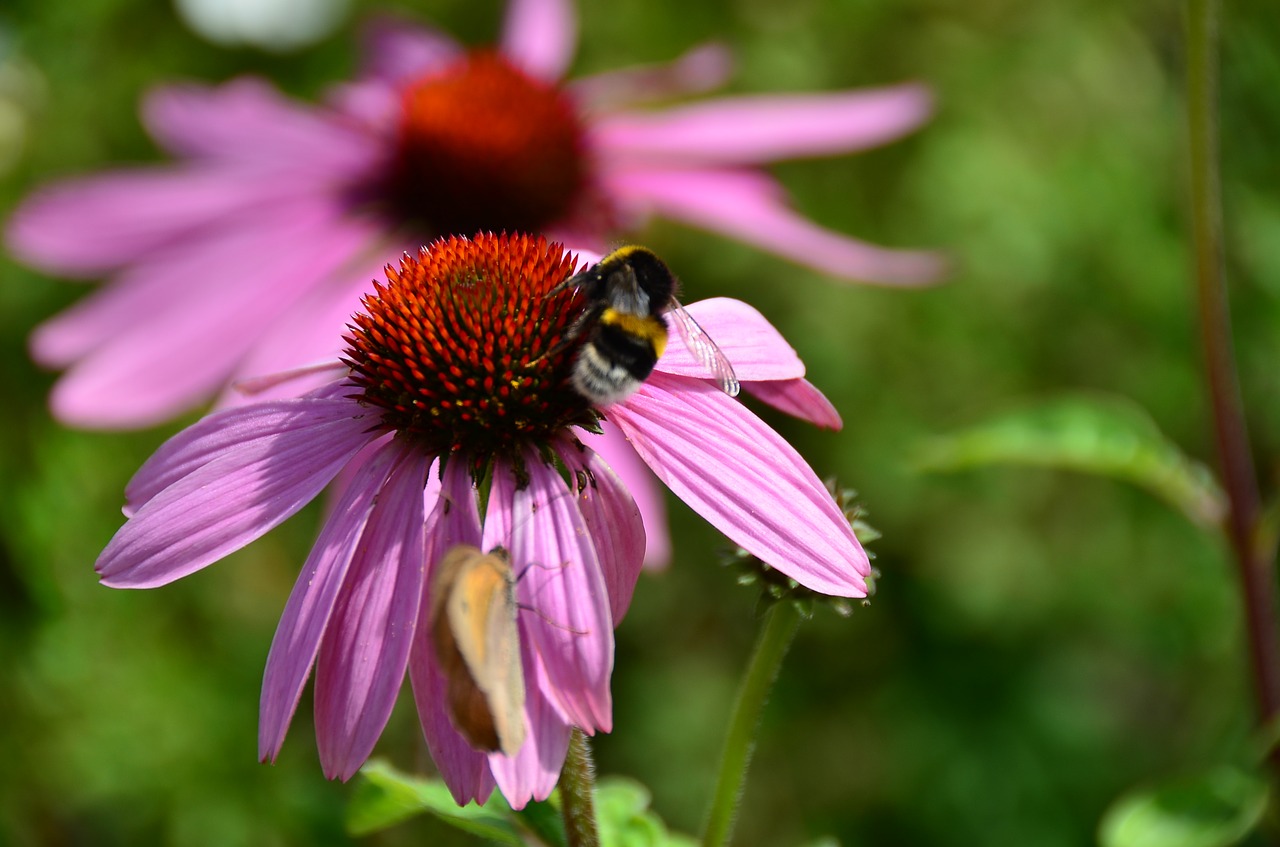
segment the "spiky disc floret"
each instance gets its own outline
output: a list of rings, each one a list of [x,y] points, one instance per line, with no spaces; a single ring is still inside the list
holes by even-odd
[[[524,446],[545,447],[555,434],[572,425],[592,426],[597,419],[585,400],[566,381],[578,345],[561,343],[584,306],[582,295],[572,288],[549,292],[575,271],[575,257],[540,236],[480,234],[473,239],[451,236],[422,249],[416,258],[406,254],[398,268],[387,265],[387,282],[363,299],[364,311],[354,316],[345,359],[365,401],[381,409],[384,427],[415,440],[433,456],[462,450],[480,463],[494,456],[516,456]]]
[[[391,200],[400,216],[423,223],[430,232],[441,234],[500,230],[537,231],[566,216],[583,199],[588,179],[585,131],[573,105],[558,87],[528,75],[495,51],[473,51],[441,71],[426,76],[404,91],[395,155],[387,183]]]

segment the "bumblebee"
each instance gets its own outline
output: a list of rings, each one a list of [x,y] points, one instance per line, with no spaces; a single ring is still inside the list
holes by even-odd
[[[741,388],[730,363],[708,335],[674,297],[679,282],[664,263],[652,250],[629,244],[610,253],[593,266],[565,280],[551,292],[573,287],[582,292],[589,302],[585,310],[569,329],[564,343],[583,339],[570,379],[575,390],[599,407],[618,402],[633,394],[652,371],[668,342],[668,320],[674,324],[687,348],[708,370],[723,392],[735,397]]]

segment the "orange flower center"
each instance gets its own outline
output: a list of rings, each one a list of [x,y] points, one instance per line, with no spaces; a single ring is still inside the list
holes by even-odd
[[[543,445],[569,425],[594,426],[596,415],[566,380],[579,344],[562,344],[565,334],[584,308],[583,296],[573,288],[551,291],[574,272],[577,258],[539,236],[480,234],[473,239],[455,236],[442,239],[386,269],[388,282],[363,299],[364,311],[354,316],[345,359],[366,402],[381,409],[384,428],[415,439],[433,456],[461,450],[483,462],[492,456],[516,456],[525,445]]]
[[[484,231],[538,231],[570,214],[587,183],[584,132],[572,104],[558,88],[528,76],[497,53],[477,50],[442,71],[424,77],[404,92],[402,116],[390,182],[392,201],[401,215],[421,224],[434,234],[471,234]]]

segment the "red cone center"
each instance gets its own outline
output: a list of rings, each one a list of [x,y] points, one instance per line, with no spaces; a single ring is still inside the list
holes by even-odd
[[[477,50],[441,71],[423,77],[404,92],[402,114],[390,184],[393,202],[401,215],[422,224],[434,235],[508,231],[537,232],[569,215],[587,183],[584,132],[573,105],[559,88],[529,76],[496,52]]]

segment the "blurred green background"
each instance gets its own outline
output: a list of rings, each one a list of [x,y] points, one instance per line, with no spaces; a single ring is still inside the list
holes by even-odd
[[[826,225],[889,245],[944,247],[957,267],[947,285],[918,293],[840,285],[739,244],[661,222],[639,235],[682,275],[690,299],[725,293],[753,301],[790,338],[847,421],[842,434],[823,433],[765,412],[820,471],[858,489],[878,530],[879,595],[847,620],[822,612],[800,632],[765,715],[736,843],[797,846],[829,834],[845,845],[1088,845],[1107,803],[1133,784],[1248,756],[1253,711],[1232,568],[1221,545],[1149,495],[1115,482],[1038,470],[1000,469],[936,477],[911,470],[919,442],[1029,399],[1081,387],[1133,397],[1193,456],[1210,455],[1187,267],[1180,4],[1171,1],[862,0],[620,0],[582,4],[577,74],[666,59],[710,38],[727,42],[739,60],[730,91],[826,90],[922,79],[937,89],[937,118],[908,140],[863,155],[777,166],[799,207]],[[350,788],[323,780],[316,758],[307,695],[277,767],[255,763],[258,687],[273,629],[316,526],[314,508],[230,560],[161,590],[118,593],[98,586],[91,563],[118,525],[124,481],[161,440],[181,425],[129,435],[70,432],[52,423],[43,403],[53,377],[29,364],[24,343],[31,328],[82,293],[0,258],[0,364],[7,393],[0,457],[0,842],[18,845],[268,845],[349,843],[340,818]],[[158,157],[136,121],[138,95],[158,80],[262,74],[306,98],[353,70],[357,20],[372,9],[397,8],[481,44],[498,31],[500,2],[357,3],[321,42],[286,54],[218,46],[198,36],[161,0],[7,0],[0,9],[0,216],[44,180]],[[618,635],[614,733],[595,742],[601,772],[633,775],[653,788],[656,809],[677,829],[698,831],[732,694],[758,625],[754,597],[717,564],[718,538],[693,513],[673,502],[677,562],[667,574],[645,577]],[[1229,255],[1242,382],[1265,481],[1274,484],[1280,447],[1280,21],[1270,0],[1231,2],[1225,23],[1223,156]],[[426,766],[415,718],[405,696],[378,750],[404,768]],[[421,819],[365,840],[374,844],[462,843],[465,837]]]

